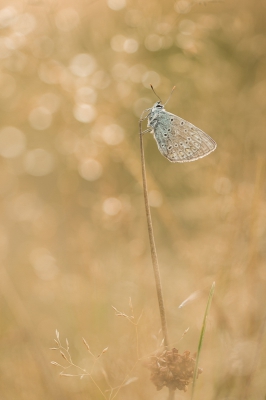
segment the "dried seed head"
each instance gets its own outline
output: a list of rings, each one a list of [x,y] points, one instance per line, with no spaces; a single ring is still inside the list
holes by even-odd
[[[195,353],[192,357],[189,351],[185,351],[182,356],[177,349],[173,348],[172,350],[163,350],[160,354],[149,357],[145,366],[151,371],[151,380],[154,384],[158,390],[160,390],[165,386],[172,390],[180,389],[186,392],[189,384],[193,379],[193,375],[195,366]],[[198,368],[197,375],[202,374],[202,369]]]

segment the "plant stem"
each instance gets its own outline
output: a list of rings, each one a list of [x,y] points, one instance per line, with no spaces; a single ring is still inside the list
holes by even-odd
[[[152,262],[153,268],[155,281],[160,314],[162,330],[165,348],[169,347],[168,346],[168,336],[166,320],[164,304],[162,289],[160,273],[157,255],[155,243],[151,216],[148,199],[147,181],[146,176],[145,162],[142,132],[141,119],[139,122],[140,144],[141,157],[142,173],[143,185],[144,195],[145,211],[146,213],[148,230]]]
[[[175,394],[175,390],[173,390],[169,389],[169,393],[168,400],[174,400]]]

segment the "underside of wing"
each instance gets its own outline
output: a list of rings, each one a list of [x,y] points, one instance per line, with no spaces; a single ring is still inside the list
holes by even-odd
[[[173,114],[165,112],[163,118],[160,118],[154,130],[154,136],[161,154],[165,156],[170,162],[187,162],[194,161],[205,156],[214,151],[217,146],[214,140],[204,132],[192,124]]]

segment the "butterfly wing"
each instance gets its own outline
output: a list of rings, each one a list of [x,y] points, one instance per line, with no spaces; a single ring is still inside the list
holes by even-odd
[[[187,121],[164,110],[160,114],[160,118],[157,119],[157,123],[154,127],[154,136],[160,152],[171,162],[187,162],[196,160],[205,156],[214,151],[217,146],[215,141],[203,131]]]

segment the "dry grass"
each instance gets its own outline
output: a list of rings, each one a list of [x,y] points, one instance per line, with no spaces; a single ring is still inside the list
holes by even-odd
[[[171,164],[159,154],[154,139],[148,135],[144,138],[147,174],[155,235],[164,291],[170,346],[177,348],[181,355],[187,350],[196,351],[210,284],[216,281],[216,291],[209,316],[200,363],[203,372],[197,381],[195,399],[259,399],[265,396],[266,357],[264,344],[266,263],[265,136],[265,21],[266,9],[263,2],[244,1],[195,3],[190,1],[90,1],[12,1],[2,0],[0,6],[0,94],[1,116],[0,139],[0,177],[1,211],[0,238],[1,271],[0,392],[4,400],[83,399],[103,399],[102,394],[90,378],[60,378],[49,360],[61,363],[62,357],[50,351],[55,329],[68,338],[74,363],[90,373],[94,361],[81,340],[84,336],[94,355],[109,347],[95,367],[93,378],[103,392],[120,386],[126,376],[130,383],[119,390],[117,399],[166,399],[167,392],[163,389],[157,392],[149,379],[149,371],[137,360],[154,352],[161,344],[160,320],[153,280],[143,202],[139,149],[138,120],[142,110],[155,103],[149,83],[165,100],[174,84],[176,88],[168,105],[168,110],[188,120],[208,133],[218,144],[217,150],[206,158],[190,164]],[[130,318],[129,296],[134,304],[135,322],[142,316],[138,323],[138,345],[135,326],[126,318],[118,318],[112,306]],[[188,398],[189,393],[178,392],[177,400]]]

